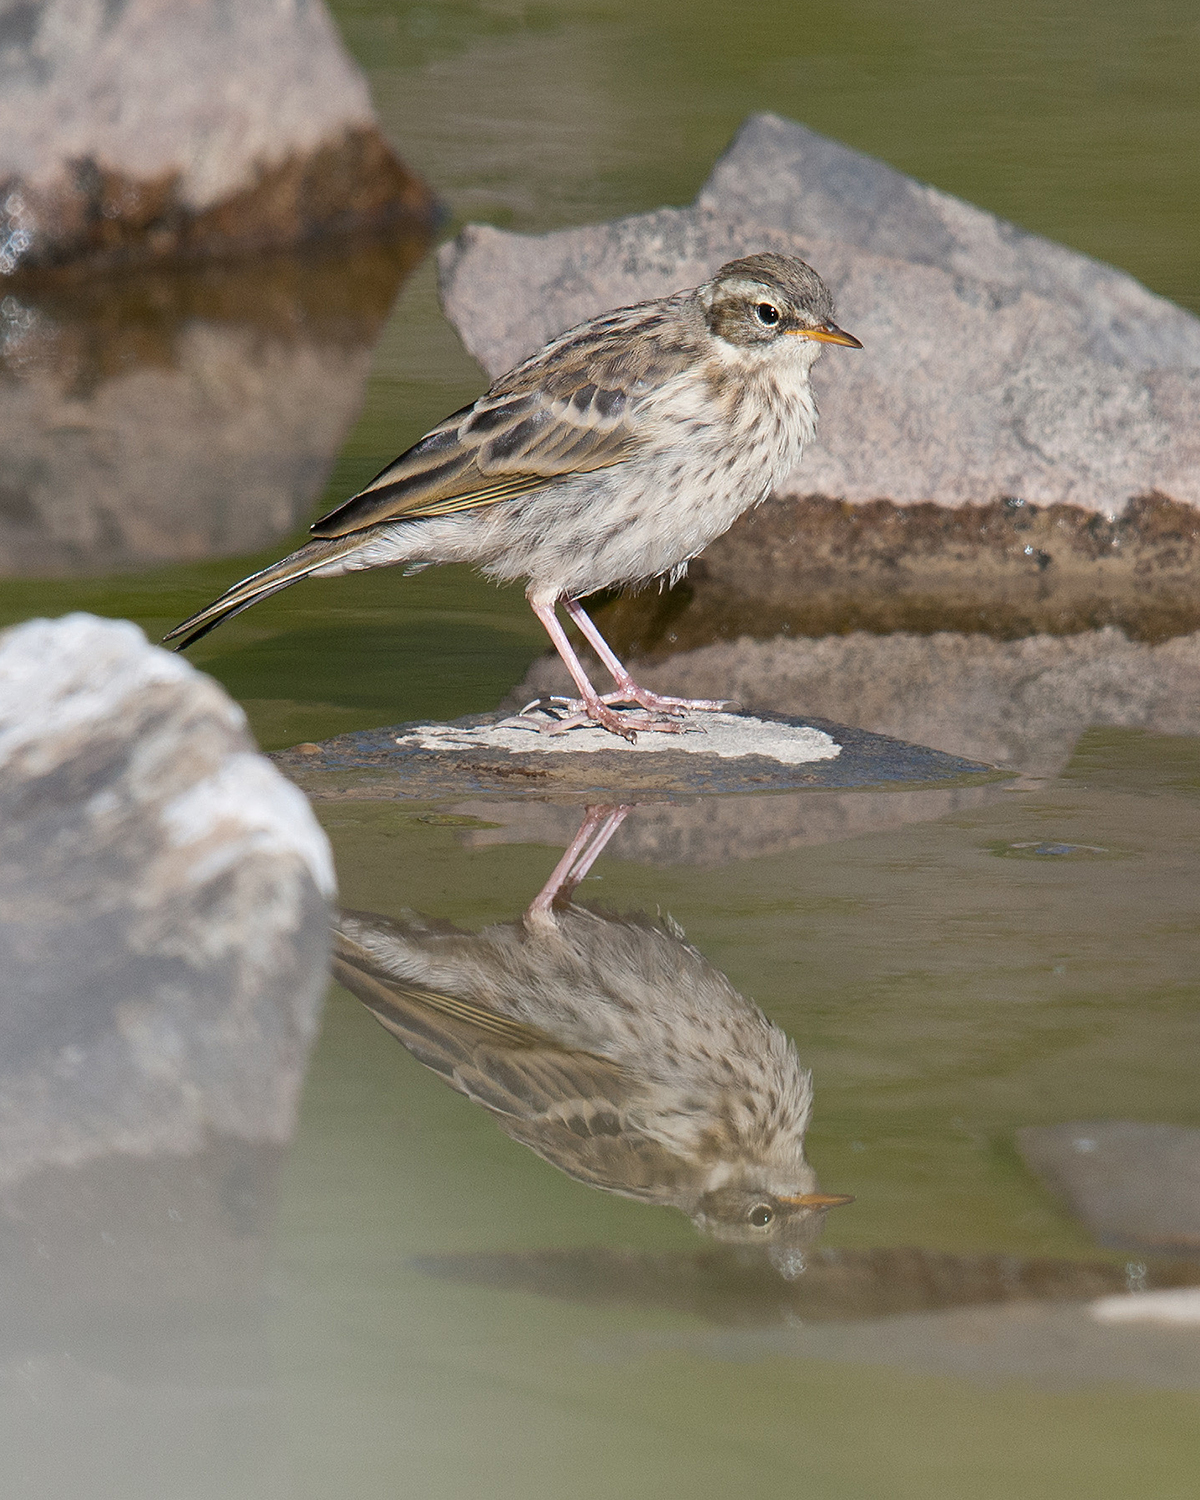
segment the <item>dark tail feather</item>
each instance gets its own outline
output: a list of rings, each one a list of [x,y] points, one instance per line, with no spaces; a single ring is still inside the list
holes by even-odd
[[[218,626],[258,602],[356,550],[361,544],[363,538],[359,535],[308,543],[289,556],[240,581],[208,606],[172,629],[163,638],[164,642],[179,640],[174,650],[183,651]]]

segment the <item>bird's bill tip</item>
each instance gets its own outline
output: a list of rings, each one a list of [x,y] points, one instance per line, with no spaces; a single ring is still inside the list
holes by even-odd
[[[846,1205],[855,1201],[852,1195],[815,1192],[782,1198],[778,1200],[790,1208],[826,1209]]]
[[[858,339],[831,323],[814,328],[800,328],[789,331],[806,338],[820,342],[834,344],[857,349],[864,347]]]

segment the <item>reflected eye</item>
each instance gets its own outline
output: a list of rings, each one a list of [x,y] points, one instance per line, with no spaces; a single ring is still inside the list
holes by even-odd
[[[752,1208],[748,1215],[749,1224],[757,1228],[765,1228],[771,1224],[775,1216],[773,1209],[767,1204],[759,1204]]]
[[[761,324],[770,327],[776,325],[780,319],[780,312],[774,305],[767,302],[760,302],[755,309],[756,317]]]

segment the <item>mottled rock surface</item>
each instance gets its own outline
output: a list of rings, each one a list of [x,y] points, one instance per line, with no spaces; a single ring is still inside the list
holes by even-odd
[[[423,240],[359,243],[346,254],[277,254],[235,264],[144,272],[100,289],[89,283],[52,294],[9,291],[0,301],[0,573],[40,576],[131,569],[162,562],[251,552],[277,543],[310,515],[362,400],[375,343],[403,276],[423,251]]]
[[[0,274],[50,271],[80,262],[93,267],[172,257],[227,254],[406,219],[426,223],[434,210],[428,188],[397,159],[379,132],[364,77],[347,54],[320,0],[24,0],[5,5],[0,16]]]
[[[40,1168],[77,1167],[102,1156],[182,1155],[202,1151],[215,1136],[276,1145],[290,1136],[304,1062],[325,985],[328,905],[334,887],[328,846],[303,798],[255,751],[239,710],[218,686],[171,654],[149,646],[133,625],[77,615],[19,626],[0,637],[0,971],[5,975],[0,1015],[0,1186],[16,1184]]]
[[[847,502],[814,496],[769,499],[708,546],[675,589],[627,594],[603,611],[604,630],[615,646],[642,654],[692,647],[744,634],[764,639],[780,633],[815,636],[857,628],[880,633],[940,630],[982,631],[1002,639],[1045,632],[1060,635],[1115,625],[1138,639],[1153,640],[1200,629],[1200,509],[1159,495],[1136,498],[1113,520],[1070,504],[1038,507],[1014,498],[948,508],[927,502],[902,506],[891,501]]]
[[[826,351],[814,375],[823,414],[818,438],[780,494],[860,502],[984,504],[1006,497],[1114,516],[1149,493],[1200,506],[1200,321],[1147,292],[1128,276],[1020,231],[786,121],[751,121],[691,209],[659,211],[601,225],[530,237],[473,225],[440,253],[444,304],[472,353],[495,376],[565,328],[599,311],[696,285],[732,257],[768,248],[802,256],[817,268],[833,289],[841,323],[864,341],[863,352]],[[777,192],[762,202],[729,186],[757,173],[778,178]],[[824,212],[831,197],[843,205],[841,214]]]
[[[1027,1164],[1068,1203],[1101,1243],[1161,1253],[1200,1252],[1200,1129],[1164,1124],[1104,1120],[1025,1128],[1017,1133],[1018,1148]]]
[[[798,123],[771,114],[751,115],[717,163],[696,200],[698,208],[799,233],[816,233],[882,257],[930,266],[960,277],[1028,291],[1059,304],[1077,326],[1089,353],[1111,362],[1145,369],[1200,365],[1200,321],[1115,268],[1033,234]]]

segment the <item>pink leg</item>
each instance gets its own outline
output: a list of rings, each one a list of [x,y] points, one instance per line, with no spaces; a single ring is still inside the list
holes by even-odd
[[[596,652],[598,657],[617,685],[618,692],[602,695],[605,703],[627,702],[632,701],[649,710],[687,709],[699,711],[718,711],[733,705],[725,700],[695,700],[659,695],[639,686],[605,640],[602,634],[577,600],[564,600],[564,609]]]
[[[569,898],[586,875],[630,810],[627,805],[598,805],[586,808],[585,817],[574,839],[558,863],[545,885],[531,904],[526,914],[527,918],[549,915],[555,901],[561,897]]]
[[[591,722],[632,742],[639,730],[679,731],[681,726],[677,720],[650,717],[647,713],[617,713],[598,693],[588,677],[556,615],[554,603],[539,604],[530,599],[530,605],[543,625],[581,694],[580,712],[546,726],[546,732],[557,733]]]

